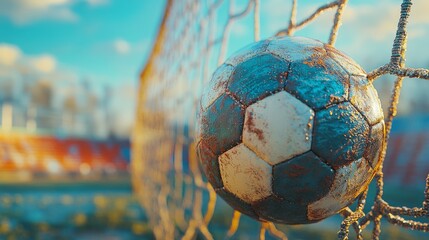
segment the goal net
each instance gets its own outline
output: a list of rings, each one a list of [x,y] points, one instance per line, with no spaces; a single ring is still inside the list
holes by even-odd
[[[137,114],[132,139],[132,178],[135,191],[145,210],[152,228],[157,239],[217,239],[235,236],[258,236],[263,240],[266,234],[281,239],[287,239],[283,226],[265,222],[259,223],[236,212],[217,197],[213,189],[203,175],[196,157],[194,140],[197,111],[203,87],[209,80],[214,69],[225,60],[226,56],[243,46],[259,39],[261,35],[268,37],[276,35],[292,35],[319,21],[322,15],[326,21],[326,12],[330,12],[329,25],[323,24],[327,43],[331,45],[335,44],[348,0],[338,0],[316,6],[306,14],[299,15],[298,1],[277,1],[284,14],[283,26],[277,29],[261,24],[269,18],[267,13],[261,14],[267,1],[253,0],[183,0],[179,1],[167,0],[163,19],[151,53],[141,75],[138,93]],[[428,223],[408,219],[415,217],[427,217],[429,209],[429,193],[426,182],[423,205],[413,208],[392,206],[383,199],[383,172],[382,167],[374,179],[375,198],[366,200],[367,191],[358,198],[352,208],[346,208],[340,214],[343,218],[338,234],[338,239],[347,239],[349,231],[353,231],[357,239],[363,239],[366,226],[371,226],[370,233],[374,239],[378,239],[381,231],[381,220],[413,230],[429,231]],[[382,75],[392,75],[396,77],[386,117],[386,144],[388,139],[393,120],[395,116],[403,79],[407,77],[429,79],[429,70],[409,68],[405,66],[405,55],[407,35],[407,23],[412,4],[412,0],[403,0],[401,6],[396,8],[400,15],[398,21],[396,35],[388,44],[392,44],[391,58],[386,60],[386,64],[368,73],[368,79],[374,81]],[[384,144],[383,159],[388,145]],[[365,202],[372,207],[364,210]]]

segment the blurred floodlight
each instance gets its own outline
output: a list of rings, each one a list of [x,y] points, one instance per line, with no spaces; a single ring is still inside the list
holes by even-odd
[[[59,174],[62,170],[62,168],[58,161],[54,159],[48,159],[46,163],[46,168],[49,173],[54,174]]]
[[[80,163],[79,170],[82,175],[88,175],[91,171],[91,166],[87,163],[82,163],[81,165]]]

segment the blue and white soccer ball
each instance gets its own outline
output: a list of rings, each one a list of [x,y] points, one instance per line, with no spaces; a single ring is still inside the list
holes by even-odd
[[[216,70],[201,99],[200,122],[197,152],[207,178],[219,195],[236,210],[259,220],[290,224],[312,223],[333,215],[349,205],[365,190],[378,168],[385,133],[382,109],[377,93],[372,84],[367,80],[365,71],[346,55],[330,46],[312,39],[297,37],[284,37],[256,42],[234,54]]]

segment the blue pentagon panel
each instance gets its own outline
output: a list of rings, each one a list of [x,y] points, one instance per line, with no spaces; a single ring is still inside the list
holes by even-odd
[[[306,59],[312,58],[323,55],[326,55],[326,51],[322,42],[315,40],[307,38],[301,37],[279,37],[272,39],[267,49],[271,53],[280,57],[290,62],[299,61]]]
[[[362,158],[355,161],[348,165],[342,167],[337,170],[335,174],[335,178],[330,192],[321,199],[313,203],[308,206],[308,218],[312,220],[321,220],[336,213],[353,202],[365,189],[372,178],[374,172],[365,159]]]
[[[366,121],[362,116],[349,102],[345,102],[320,111],[316,113],[315,124],[314,128],[312,149],[316,154],[324,159],[330,165],[335,169],[354,161],[362,158],[369,132],[369,127]]]
[[[330,58],[325,56],[321,58],[305,60],[298,62],[291,63],[291,66],[288,79],[285,85],[285,90],[294,95],[303,102],[315,110],[324,108],[327,106],[347,100],[348,96],[348,74],[334,61]]]
[[[254,204],[253,207],[260,218],[267,221],[271,221],[276,223],[291,224],[301,224],[315,222],[308,220],[307,215],[307,205],[298,203],[290,203],[277,197],[273,195],[269,197]]]
[[[334,178],[334,171],[318,157],[311,151],[274,166],[273,169],[273,189],[274,193],[288,201],[306,204],[316,201],[326,195],[329,191]]]
[[[282,88],[284,82],[287,77],[288,67],[289,69],[289,63],[271,55],[272,54],[265,54],[250,59],[238,65],[235,70],[231,78],[228,88],[229,91],[233,94],[243,103],[247,106],[265,97]]]
[[[385,134],[385,128],[384,121],[382,121],[378,123],[371,127],[369,139],[367,146],[364,153],[364,157],[371,165],[374,169],[377,169],[379,164],[379,159],[381,151],[382,151],[384,138]]]
[[[208,107],[218,98],[224,93],[229,79],[232,74],[234,67],[230,65],[223,64],[216,70],[208,84],[205,88],[201,99],[201,106],[204,111],[207,107]]]
[[[260,219],[259,218],[250,204],[246,203],[225,189],[223,188],[218,188],[220,189],[215,189],[216,193],[226,202],[233,208],[247,215],[256,219]]]
[[[241,141],[242,130],[244,121],[244,111],[239,104],[229,96],[223,93],[202,115],[201,122],[201,138],[209,149],[216,155],[219,155],[236,145]]]
[[[366,76],[366,73],[359,64],[358,64],[348,56],[344,53],[331,46],[327,44],[325,44],[325,48],[329,56],[333,58],[336,61],[351,75],[357,75]]]
[[[197,151],[198,157],[200,161],[204,172],[208,181],[212,184],[213,188],[219,188],[223,187],[222,181],[220,173],[219,166],[218,157],[214,154],[211,151],[206,145],[205,147],[204,141],[202,141],[198,144],[197,149]]]
[[[384,118],[383,112],[379,98],[377,92],[373,86],[370,82],[368,82],[367,78],[362,76],[351,76],[350,81],[350,101],[360,112],[367,120],[370,125],[374,125],[375,124]]]
[[[266,52],[267,47],[270,42],[270,40],[266,39],[268,40],[263,40],[258,42],[252,43],[232,54],[233,55],[224,62],[233,66],[236,66],[241,63],[247,60],[263,53]]]

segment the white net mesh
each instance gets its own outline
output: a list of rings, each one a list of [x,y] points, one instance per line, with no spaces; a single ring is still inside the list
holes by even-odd
[[[209,0],[186,0],[178,1],[168,0],[163,20],[151,55],[141,75],[136,122],[132,142],[132,171],[135,190],[148,216],[155,235],[159,239],[169,239],[202,237],[208,239],[230,237],[235,234],[240,222],[240,214],[216,199],[216,195],[211,186],[202,175],[195,154],[193,138],[197,111],[202,88],[206,84],[215,68],[224,61],[229,49],[231,29],[233,25],[240,22],[251,23],[251,27],[244,29],[248,33],[246,43],[260,38],[260,8],[262,3],[258,0],[241,1],[237,8],[235,1]],[[373,238],[378,239],[380,235],[380,218],[385,217],[389,222],[409,228],[428,231],[428,224],[405,220],[400,216],[427,216],[429,193],[426,189],[425,200],[422,208],[393,208],[382,199],[383,175],[382,169],[376,177],[377,191],[372,210],[366,214],[362,213],[367,193],[359,198],[355,211],[347,209],[341,213],[345,218],[340,228],[339,239],[346,239],[349,233],[349,227],[353,226],[358,238],[362,238],[362,229],[373,221]],[[396,75],[397,79],[386,121],[387,133],[391,128],[391,123],[395,114],[403,77],[412,77],[429,79],[429,71],[424,69],[412,69],[404,67],[404,62],[406,35],[406,25],[411,5],[411,0],[403,0],[400,19],[390,62],[368,74],[368,78],[372,80],[384,74]],[[334,45],[347,0],[338,0],[320,6],[300,22],[296,21],[297,9],[297,0],[292,0],[292,4],[286,2],[290,10],[289,24],[283,29],[278,29],[271,35],[291,35],[315,20],[325,11],[331,9],[335,11],[327,44]],[[279,238],[285,239],[286,235],[280,231],[271,223],[261,223],[259,230],[254,230],[257,222],[246,219],[248,228],[242,234],[258,234],[262,240],[266,231]]]

